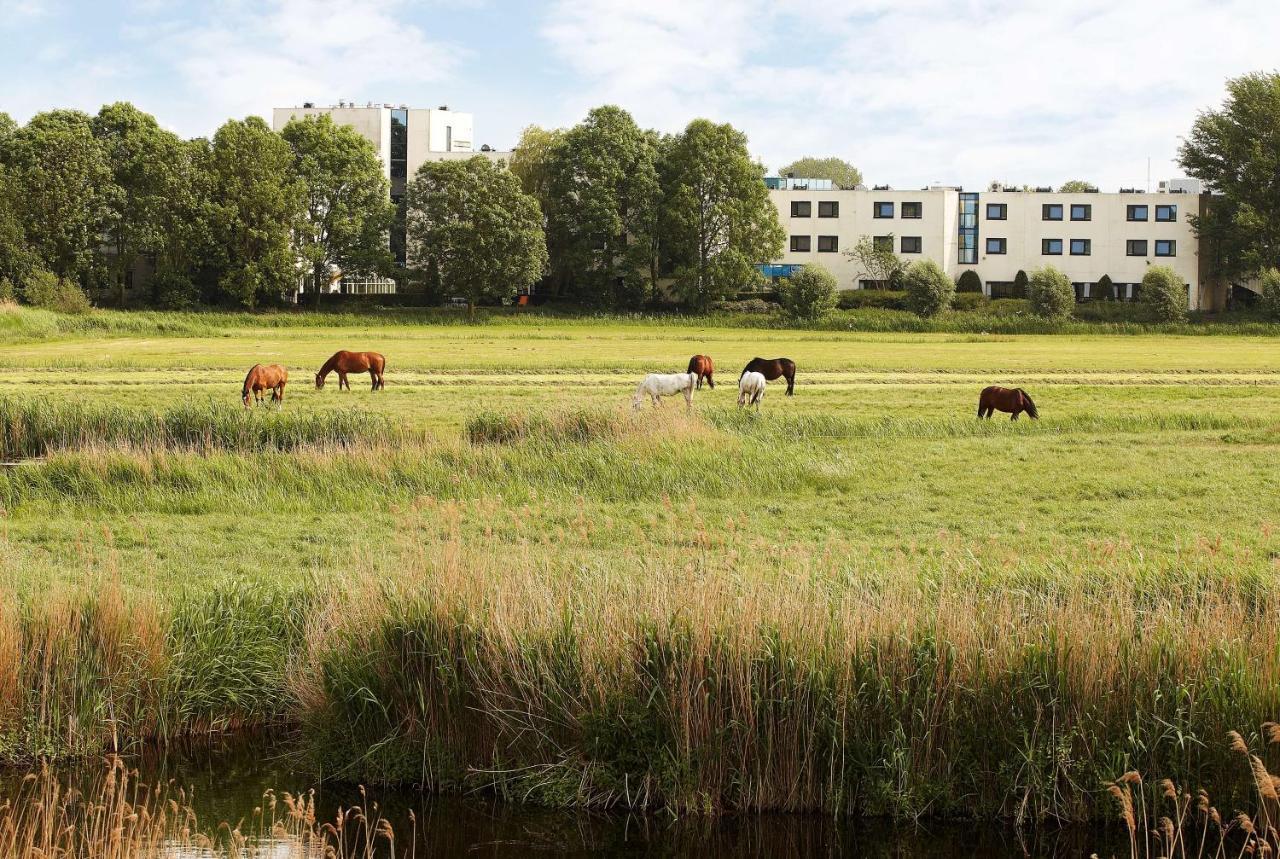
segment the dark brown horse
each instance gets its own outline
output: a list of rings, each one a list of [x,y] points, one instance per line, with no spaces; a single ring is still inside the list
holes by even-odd
[[[255,364],[246,376],[242,390],[242,401],[246,409],[250,407],[249,399],[252,394],[256,403],[260,405],[263,401],[263,393],[268,390],[272,391],[270,400],[282,406],[284,391],[288,378],[288,373],[286,368],[279,364]]]
[[[713,362],[710,356],[698,354],[693,356],[688,363],[687,373],[695,373],[699,376],[696,385],[697,389],[701,389],[704,378],[711,389],[714,389],[713,373],[714,369]]]
[[[786,358],[766,359],[756,357],[743,369],[739,379],[748,372],[759,372],[769,381],[775,380],[781,377],[786,379],[787,383],[786,395],[792,396],[793,394],[796,365],[792,360]]]
[[[352,352],[343,350],[336,353],[327,360],[315,377],[316,389],[323,389],[328,373],[336,371],[338,375],[340,391],[344,385],[350,391],[347,374],[368,372],[372,380],[372,391],[383,389],[383,373],[386,362],[382,354],[374,352]]]
[[[1033,419],[1038,419],[1038,411],[1032,399],[1021,388],[1013,389],[996,386],[989,386],[981,391],[978,409],[978,418],[990,418],[995,410],[1012,414],[1011,420],[1018,421],[1019,414],[1024,411]]]

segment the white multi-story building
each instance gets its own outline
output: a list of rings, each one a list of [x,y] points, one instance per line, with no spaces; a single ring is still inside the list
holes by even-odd
[[[954,278],[970,268],[983,280],[985,294],[1001,297],[1010,294],[1016,274],[1051,265],[1063,271],[1075,285],[1078,299],[1090,298],[1090,288],[1107,274],[1121,298],[1132,298],[1148,266],[1159,263],[1173,268],[1187,285],[1190,308],[1217,306],[1209,280],[1202,276],[1198,240],[1189,220],[1204,203],[1201,195],[1176,191],[1161,193],[1058,193],[1046,190],[967,192],[953,187],[932,187],[911,192],[885,188],[840,190],[823,180],[771,178],[765,180],[789,238],[783,256],[763,269],[768,276],[784,276],[800,264],[819,263],[831,270],[844,290],[868,286],[867,275],[848,253],[865,235],[890,247],[906,262],[930,258]]]

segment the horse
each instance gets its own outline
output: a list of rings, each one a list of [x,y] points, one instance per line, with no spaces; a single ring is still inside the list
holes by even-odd
[[[650,398],[654,406],[661,405],[661,397],[683,393],[687,408],[691,408],[693,395],[698,377],[695,372],[671,374],[648,374],[641,383],[633,396],[633,409],[639,412],[645,395]]]
[[[282,407],[284,391],[288,378],[287,368],[279,364],[255,364],[250,370],[245,378],[242,390],[242,401],[246,409],[250,407],[249,400],[251,393],[259,406],[263,403],[262,395],[264,391],[271,390],[271,401]]]
[[[983,389],[980,395],[978,410],[978,418],[990,418],[994,410],[1012,414],[1011,420],[1015,421],[1019,419],[1019,414],[1024,411],[1033,419],[1038,419],[1038,411],[1032,399],[1020,388],[1012,389],[996,386],[990,386]]]
[[[704,378],[711,389],[714,389],[713,373],[714,369],[713,362],[710,356],[698,354],[693,356],[690,360],[688,365],[687,372],[698,374],[697,389],[701,389]]]
[[[791,360],[786,358],[766,359],[755,357],[745,367],[740,376],[750,372],[757,372],[762,374],[768,382],[783,377],[787,382],[786,396],[793,396],[794,380],[796,369],[795,363]]]
[[[739,394],[737,403],[740,408],[746,405],[754,405],[758,411],[766,390],[766,378],[759,372],[751,371],[743,374],[739,383]]]
[[[372,380],[372,392],[384,389],[383,374],[386,359],[378,352],[352,352],[344,350],[335,353],[325,362],[315,377],[316,390],[324,388],[326,378],[330,372],[336,371],[339,378],[339,390],[344,386],[350,390],[347,374],[368,372]]]

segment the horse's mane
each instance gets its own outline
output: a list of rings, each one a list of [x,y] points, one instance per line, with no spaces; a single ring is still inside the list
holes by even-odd
[[[258,371],[262,364],[256,364],[247,372],[242,389],[242,396],[247,396],[250,389],[250,383],[254,376]]]
[[[1031,397],[1023,389],[1019,388],[1017,390],[1025,402],[1029,415],[1033,418],[1038,418],[1038,411]]]
[[[318,372],[318,375],[326,376],[333,371],[339,359],[340,351],[330,356],[324,363]]]

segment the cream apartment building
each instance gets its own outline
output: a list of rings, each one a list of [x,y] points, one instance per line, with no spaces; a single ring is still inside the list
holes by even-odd
[[[866,287],[866,272],[846,253],[865,235],[886,243],[906,262],[930,258],[954,278],[970,268],[982,279],[986,295],[1008,295],[1017,272],[1053,265],[1071,278],[1079,299],[1090,298],[1090,288],[1106,273],[1122,298],[1131,298],[1150,264],[1170,265],[1184,280],[1191,309],[1216,306],[1210,285],[1201,274],[1198,241],[1188,219],[1199,212],[1203,197],[1190,193],[1058,193],[1043,191],[1004,191],[968,192],[952,187],[932,187],[915,191],[880,189],[839,190],[823,180],[766,179],[788,238],[784,256],[762,269],[770,276],[784,276],[795,266],[818,262],[833,272],[843,290]]]

